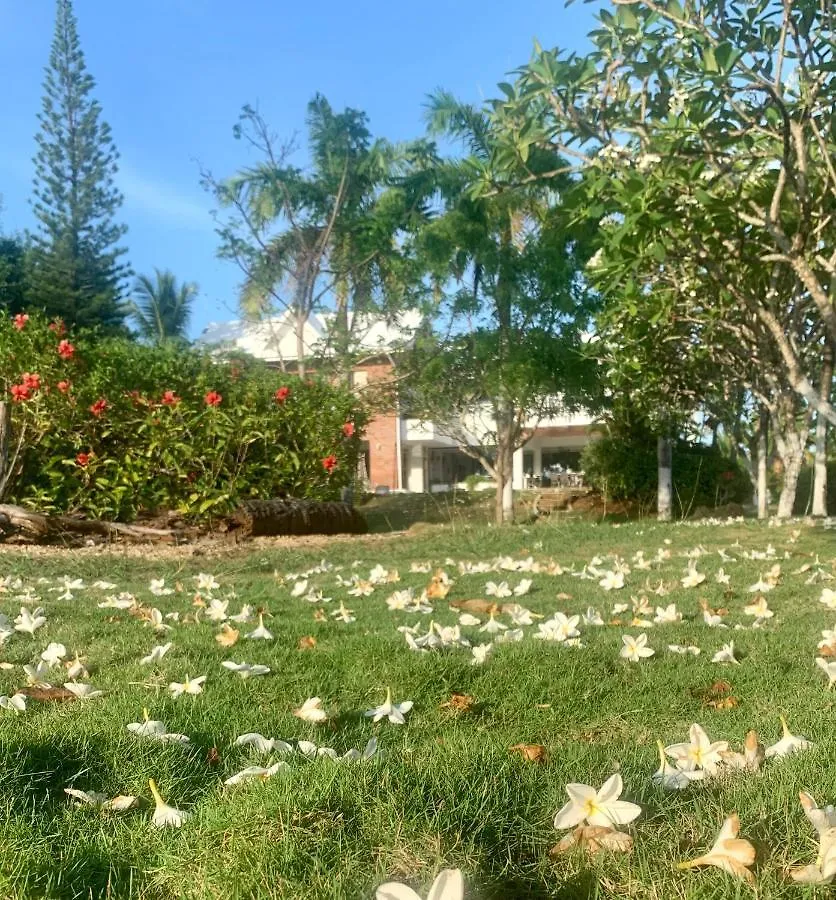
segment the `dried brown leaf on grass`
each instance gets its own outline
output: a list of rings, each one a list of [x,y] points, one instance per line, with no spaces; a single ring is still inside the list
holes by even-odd
[[[517,753],[524,759],[529,762],[540,763],[545,763],[548,759],[548,755],[545,747],[538,744],[526,744],[520,743],[509,748],[510,751]]]
[[[440,708],[448,710],[457,713],[466,712],[472,709],[475,703],[475,699],[470,695],[454,692],[447,701],[440,704]]]
[[[222,625],[221,631],[216,634],[215,639],[218,644],[223,647],[231,647],[238,641],[240,634],[239,630],[236,629],[226,623]]]
[[[31,700],[46,702],[66,702],[80,699],[70,691],[62,687],[48,687],[26,686],[18,691]]]
[[[315,648],[317,642],[315,638],[311,635],[307,635],[299,639],[298,646],[298,650],[309,650]]]
[[[615,829],[596,826],[579,825],[563,837],[560,842],[550,850],[550,856],[555,856],[566,853],[575,848],[582,849],[591,855],[604,851],[620,852],[625,853],[633,849],[633,840],[630,835]]]

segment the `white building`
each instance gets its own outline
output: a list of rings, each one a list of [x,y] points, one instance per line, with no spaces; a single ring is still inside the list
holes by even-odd
[[[363,476],[372,490],[403,490],[413,492],[443,491],[461,485],[468,476],[485,473],[479,463],[461,450],[459,444],[434,423],[403,416],[395,409],[376,416],[367,426]],[[513,456],[513,487],[518,490],[535,483],[544,483],[559,470],[578,473],[581,451],[593,437],[595,423],[588,414],[566,414],[525,424],[532,437]],[[258,323],[236,321],[210,324],[198,339],[200,343],[221,349],[244,351],[278,368],[284,367],[293,372],[297,358],[297,339],[292,317],[286,314]],[[351,381],[357,389],[391,378],[398,350],[408,344],[421,324],[421,316],[413,310],[394,322],[372,321],[354,337],[368,357],[354,368]],[[328,352],[326,343],[330,314],[314,314],[307,320],[303,336],[306,354],[314,358]],[[489,408],[485,406],[472,412],[461,425],[473,445],[493,430]]]

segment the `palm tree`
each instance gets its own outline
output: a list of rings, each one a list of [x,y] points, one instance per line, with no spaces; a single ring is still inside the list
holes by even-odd
[[[349,108],[339,113],[319,94],[308,105],[308,131],[311,165],[306,171],[286,164],[287,150],[275,150],[267,126],[255,110],[245,109],[241,133],[267,158],[215,188],[222,206],[236,208],[239,227],[224,229],[222,255],[237,261],[245,275],[239,304],[246,318],[267,319],[278,309],[292,314],[297,335],[298,372],[304,373],[306,350],[301,331],[311,312],[326,305],[335,309],[331,340],[339,368],[347,370],[357,314],[388,312],[404,301],[407,272],[395,236],[408,214],[402,192],[390,188],[389,179],[399,151],[385,141],[372,139],[364,112]]]
[[[172,272],[155,269],[155,278],[143,275],[137,277],[133,290],[133,298],[128,305],[129,313],[137,324],[141,338],[151,343],[162,344],[167,342],[187,340],[187,330],[191,316],[192,305],[198,293],[198,286],[193,283],[178,284],[175,276]]]

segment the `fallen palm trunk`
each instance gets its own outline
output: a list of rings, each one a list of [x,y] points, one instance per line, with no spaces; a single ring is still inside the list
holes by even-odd
[[[208,529],[183,526],[161,528],[39,513],[11,504],[0,504],[0,542],[48,544],[76,544],[89,541],[122,541],[156,543],[184,543],[206,534]],[[233,537],[284,536],[319,534],[362,534],[368,531],[366,520],[358,511],[346,503],[288,499],[246,501],[230,516],[217,524],[217,530]]]
[[[347,503],[332,501],[316,501],[287,498],[286,499],[254,500],[243,503],[229,518],[228,530],[248,536],[281,536],[319,534],[329,535],[338,534],[362,534],[368,532],[368,525],[361,513]]]

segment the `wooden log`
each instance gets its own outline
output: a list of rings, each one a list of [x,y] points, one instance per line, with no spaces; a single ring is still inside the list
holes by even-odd
[[[232,515],[229,520],[230,530],[237,530],[248,536],[279,536],[321,534],[360,534],[368,532],[368,525],[362,514],[349,504],[333,501],[317,501],[286,498],[282,499],[245,501]]]
[[[160,529],[126,524],[76,518],[68,516],[48,516],[11,504],[0,504],[0,538],[12,536],[16,539],[21,539],[36,543],[63,542],[93,537],[109,540],[120,538],[132,541],[176,543],[197,535],[196,529]]]

